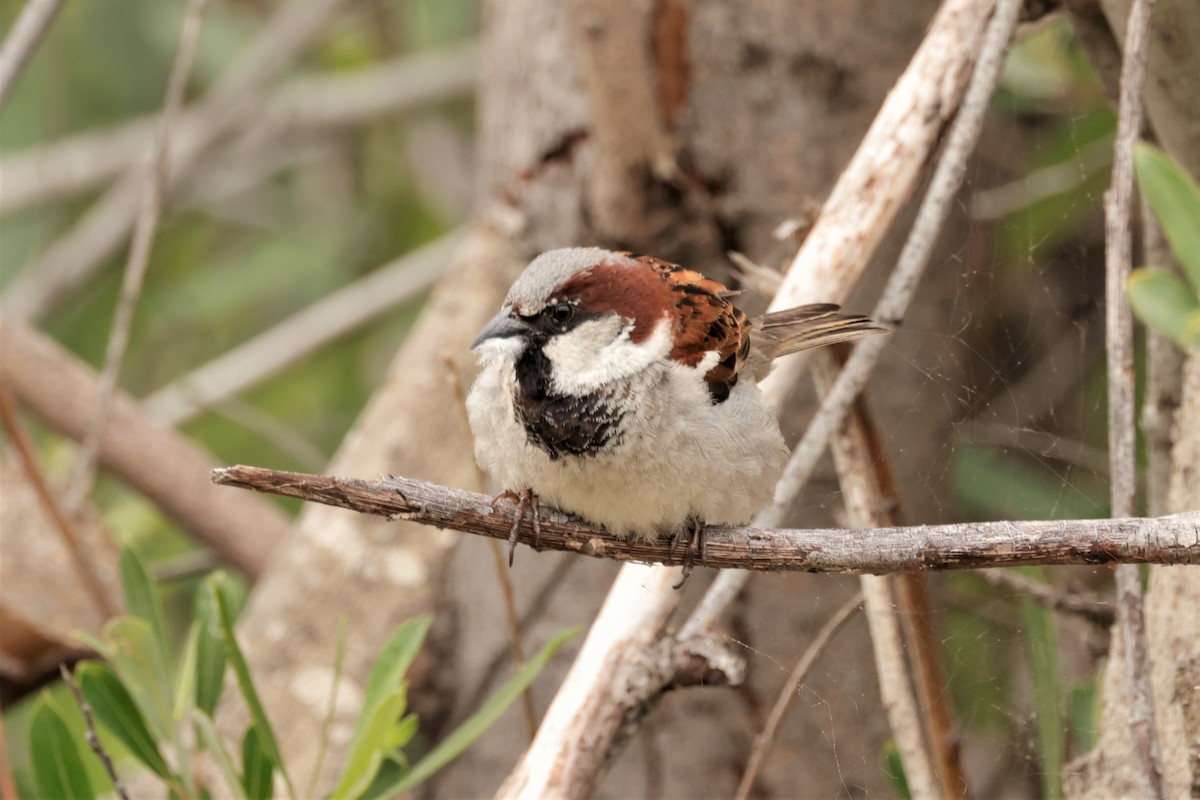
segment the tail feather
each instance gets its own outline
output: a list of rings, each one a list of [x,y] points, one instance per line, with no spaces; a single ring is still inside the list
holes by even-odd
[[[888,330],[865,316],[841,314],[837,304],[812,304],[767,314],[759,321],[759,328],[773,341],[772,358],[799,351],[857,339],[879,333],[883,333]]]

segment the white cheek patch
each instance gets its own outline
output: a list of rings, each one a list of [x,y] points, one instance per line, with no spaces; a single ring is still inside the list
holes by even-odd
[[[592,393],[604,385],[641,371],[670,352],[671,342],[670,328],[665,317],[657,324],[649,337],[640,343],[633,343],[630,338],[631,324],[615,316],[610,316],[584,322],[568,333],[551,338],[542,349],[551,364],[554,388],[558,393],[576,396]]]

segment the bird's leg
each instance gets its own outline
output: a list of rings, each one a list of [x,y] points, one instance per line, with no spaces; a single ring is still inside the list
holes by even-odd
[[[688,520],[688,538],[684,556],[681,578],[672,588],[681,589],[693,570],[697,554],[702,561],[704,557],[704,523],[696,517]],[[672,538],[670,552],[673,556],[678,534]]]
[[[492,498],[491,503],[493,507],[501,500],[507,500],[516,504],[516,511],[514,521],[508,538],[509,548],[508,564],[512,567],[520,526],[525,517],[527,510],[532,512],[531,520],[534,533],[534,540],[533,545],[536,549],[540,542],[540,506],[537,494],[527,487],[519,492],[507,489]]]

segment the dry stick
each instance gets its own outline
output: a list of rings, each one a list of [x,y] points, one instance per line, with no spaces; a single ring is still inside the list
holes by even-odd
[[[4,107],[24,67],[36,49],[54,19],[65,3],[65,0],[28,0],[0,49],[0,110]]]
[[[360,124],[416,106],[426,105],[469,93],[475,86],[478,70],[478,48],[473,42],[436,51],[404,56],[348,73],[336,73],[298,78],[275,90],[258,115],[242,117],[238,122],[254,124],[245,142],[272,146],[284,131],[312,132]],[[0,197],[0,213],[9,213],[22,208],[93,189],[114,178],[140,160],[153,141],[156,124],[151,117],[139,117],[111,126],[72,135],[59,140],[0,157],[0,172],[5,178],[4,192]],[[204,101],[188,107],[181,115],[176,140],[197,140],[209,121]]]
[[[287,368],[318,348],[387,312],[431,285],[463,237],[463,230],[459,229],[419,248],[375,270],[368,275],[334,292],[153,393],[143,400],[143,406],[165,424],[180,425],[192,419],[208,407],[222,403]]]
[[[70,688],[85,719],[87,730],[86,738],[90,747],[101,761],[117,795],[124,800],[131,800],[128,790],[118,776],[112,759],[99,741],[92,710],[72,674],[64,664],[59,664],[61,678]]]
[[[173,430],[154,423],[126,393],[118,392],[113,401],[111,417],[101,448],[101,460],[107,470],[154,503],[192,537],[210,547],[219,558],[254,579],[262,572],[272,547],[287,533],[289,520],[276,503],[250,496],[235,498],[203,483],[203,476],[216,465],[211,454]],[[51,428],[79,441],[86,435],[98,394],[98,379],[91,367],[46,336],[21,323],[0,316],[0,378],[23,407]]]
[[[257,116],[261,106],[257,101],[266,86],[313,36],[318,35],[334,10],[343,0],[311,0],[281,4],[265,30],[202,100],[204,125],[198,125],[190,138],[177,137],[167,170],[168,190],[179,184],[214,142],[248,116]],[[36,318],[46,313],[62,294],[86,278],[123,244],[137,218],[142,198],[143,180],[140,170],[132,170],[89,208],[75,226],[24,267],[21,273],[5,288],[4,308],[24,318]]]
[[[1121,73],[1117,131],[1111,187],[1105,198],[1106,304],[1106,336],[1111,507],[1113,516],[1131,517],[1135,512],[1135,456],[1132,315],[1124,294],[1132,262],[1133,149],[1142,124],[1142,94],[1149,41],[1149,22],[1155,0],[1133,0],[1128,20]],[[1130,564],[1116,569],[1118,627],[1122,633],[1124,673],[1134,757],[1133,770],[1142,796],[1151,799],[1165,796],[1148,659],[1140,569]]]
[[[488,543],[493,556],[495,571],[501,591],[509,633],[510,645],[517,670],[521,669],[526,662],[518,610],[510,570],[500,542],[489,538]],[[454,358],[446,355],[444,359],[452,392],[464,423],[470,428],[469,418],[466,411],[466,393]],[[527,686],[522,695],[524,713],[529,737],[531,742],[537,733],[537,717],[533,699],[532,686]],[[476,462],[476,486],[481,490],[486,489],[487,477]]]
[[[161,214],[166,187],[172,127],[181,106],[195,54],[207,0],[188,0],[177,51],[171,68],[158,132],[150,159],[150,169],[117,304],[109,334],[104,365],[100,380],[100,391],[93,419],[84,439],[65,493],[65,505],[69,513],[76,514],[90,491],[94,480],[97,455],[107,422],[113,396],[120,377],[138,300],[140,296]]]
[[[833,637],[863,603],[862,593],[858,592],[837,611],[824,625],[810,643],[787,679],[762,730],[756,737],[755,742],[735,795],[736,800],[747,800],[761,769],[762,763],[793,697],[798,693],[805,678]]]
[[[88,592],[103,611],[106,618],[115,615],[119,609],[93,567],[93,562],[84,555],[82,546],[71,519],[61,506],[50,487],[32,444],[15,412],[6,387],[0,382],[0,420],[20,458],[26,475],[48,515],[53,521],[61,536],[74,568]]]
[[[863,575],[860,579],[883,708],[903,764],[905,776],[913,798],[959,797],[967,787],[950,742],[948,709],[943,709],[937,725],[930,721],[930,747],[935,727],[939,736],[943,782],[940,786],[922,734],[921,715],[911,690],[897,610],[893,595],[893,576]],[[896,524],[902,500],[878,432],[868,414],[864,400],[860,396],[830,442],[849,521],[856,526],[882,527]],[[825,393],[836,379],[837,356],[821,353],[821,357],[813,368],[819,391]],[[938,696],[945,686],[927,687],[926,697]],[[926,618],[930,612],[927,606],[921,609]]]
[[[792,263],[769,309],[778,310],[805,303],[844,300],[920,178],[921,167],[933,152],[946,115],[959,111],[953,130],[965,130],[970,122],[977,130],[991,94],[975,86],[984,82],[977,64],[965,97],[963,91],[985,21],[995,4],[946,1],[913,59],[889,96],[847,169],[843,172],[808,237]],[[741,590],[749,575],[729,571],[718,576],[689,618],[680,635],[706,629]],[[933,201],[941,196],[942,207],[950,202],[955,192],[941,189],[936,175],[903,251],[928,250],[944,216],[933,214]],[[779,361],[761,388],[778,409],[807,363],[803,353]],[[756,516],[755,525],[778,527],[808,477],[785,474],[776,487],[777,504]],[[810,475],[835,423],[826,407],[836,400],[832,393],[815,416],[789,464],[789,473],[818,422],[825,428],[804,456]],[[842,412],[860,391],[886,337],[877,337],[855,348],[864,375],[852,392],[842,391],[836,399]],[[879,305],[910,292],[917,275],[904,279],[901,268],[919,273],[925,259],[917,263],[914,252],[905,262],[904,252]],[[937,174],[949,173],[949,156],[964,161],[971,147],[947,145]],[[908,302],[887,302],[901,311],[879,319],[899,319]],[[991,30],[987,38],[1006,44],[1008,40]]]
[[[876,320],[898,324],[903,319],[927,264],[942,224],[956,196],[983,123],[1021,7],[1021,0],[998,0],[995,14],[988,28],[971,83],[949,134],[945,148],[893,273],[873,314]],[[887,337],[879,336],[859,343],[796,447],[780,481],[776,496],[781,499],[791,498],[806,484],[836,427],[856,396],[860,393],[887,343]],[[780,515],[787,510],[781,502],[774,508]]]
[[[1093,594],[1062,591],[1046,583],[1015,572],[995,570],[983,570],[975,573],[980,579],[991,585],[1012,591],[1024,599],[1056,611],[1078,615],[1094,624],[1107,627],[1114,623],[1116,617],[1112,602]]]
[[[883,574],[910,571],[973,569],[1004,566],[1131,563],[1200,564],[1200,510],[1155,518],[974,522],[877,528],[764,529],[748,527],[706,526],[704,555],[696,558],[697,565],[720,569],[739,568],[761,571],[806,571]],[[306,474],[240,465],[212,470],[213,483],[255,490],[498,539],[508,539],[515,517],[515,504],[492,505],[487,495],[397,476],[377,481]],[[537,542],[528,518],[518,531],[518,541],[536,550],[570,551],[595,558],[681,566],[686,555],[663,537],[653,542],[619,538],[601,528],[546,506],[541,511],[541,535]]]

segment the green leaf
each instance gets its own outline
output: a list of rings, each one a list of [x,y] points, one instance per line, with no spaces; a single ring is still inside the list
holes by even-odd
[[[419,652],[432,620],[426,616],[407,621],[399,626],[379,653],[373,665],[364,696],[363,709],[356,726],[355,739],[371,718],[375,707],[385,698],[390,696],[403,684],[406,673]]]
[[[410,742],[417,732],[419,727],[419,719],[416,714],[409,714],[398,721],[393,728],[388,741],[387,751],[391,752],[404,747]]]
[[[1139,186],[1161,224],[1172,251],[1188,277],[1194,292],[1200,293],[1200,187],[1182,167],[1160,150],[1146,143],[1138,143],[1135,152],[1135,163]]]
[[[1200,316],[1200,302],[1177,275],[1163,269],[1143,268],[1132,272],[1128,279],[1127,292],[1134,313],[1142,322],[1175,341],[1183,348],[1200,348],[1200,326],[1196,321]]]
[[[273,766],[263,750],[260,738],[255,727],[251,726],[246,730],[242,743],[242,763],[243,773],[242,780],[246,795],[251,800],[268,800],[272,796],[273,784]]]
[[[884,742],[882,756],[884,772],[891,784],[893,792],[902,800],[911,800],[912,795],[907,783],[902,761],[898,748],[894,740],[890,738]]]
[[[186,718],[191,709],[195,707],[196,689],[196,677],[198,650],[199,627],[194,621],[190,626],[176,676],[175,691],[174,718],[177,724]]]
[[[138,707],[115,673],[109,666],[97,661],[85,661],[76,666],[74,675],[84,696],[91,706],[96,719],[128,748],[133,755],[156,774],[169,781],[172,777],[170,770]]]
[[[464,751],[496,721],[521,694],[543,668],[549,660],[566,642],[580,631],[582,627],[574,627],[560,632],[549,641],[536,656],[532,659],[511,679],[494,693],[477,712],[466,720],[433,749],[393,786],[387,787],[385,793],[398,794],[409,790],[423,782]]]
[[[246,800],[246,795],[243,789],[242,781],[239,777],[228,752],[210,716],[201,711],[196,711],[193,717],[201,739],[217,766],[222,775],[230,796],[236,800]]]
[[[398,627],[381,650],[373,665],[364,696],[363,706],[357,721],[343,774],[333,793],[335,797],[357,797],[370,786],[385,755],[393,748],[389,747],[396,722],[403,715],[406,705],[405,675],[419,652],[432,620],[426,616],[407,621]]]
[[[107,658],[136,704],[156,740],[169,740],[174,728],[172,714],[172,686],[163,654],[150,623],[137,617],[123,616],[110,621],[104,628],[103,638],[108,646]]]
[[[1063,699],[1063,688],[1058,653],[1058,636],[1053,613],[1024,599],[1019,602],[1028,645],[1034,693],[1035,718],[1038,737],[1038,749],[1041,760],[1042,797],[1052,800],[1062,797],[1062,776],[1065,754]],[[1022,570],[1028,574],[1041,575],[1041,570]]]
[[[283,777],[290,797],[295,797],[295,791],[283,762],[280,750],[256,689],[247,664],[234,635],[232,619],[226,594],[214,590],[215,603],[219,618],[226,656],[233,668],[237,683],[245,701],[258,734],[264,755]]]
[[[365,725],[360,719],[360,725],[348,755],[342,776],[332,793],[333,798],[352,800],[362,795],[370,786],[388,750],[393,731],[406,703],[406,689],[402,687],[377,703]]]
[[[163,663],[168,663],[168,635],[161,595],[142,559],[133,548],[127,546],[121,549],[119,563],[121,579],[128,613],[149,623],[161,652]]]
[[[197,629],[197,643],[195,681],[195,705],[211,716],[217,706],[223,689],[226,661],[223,636],[216,607],[216,596],[227,589],[228,576],[221,572],[215,572],[206,577],[197,591],[194,613]]]
[[[97,796],[87,777],[87,770],[77,741],[72,736],[68,725],[48,701],[48,695],[44,693],[38,699],[30,720],[29,735],[33,771],[41,796],[49,798],[91,798]]]

